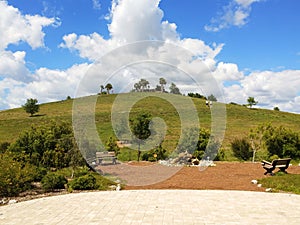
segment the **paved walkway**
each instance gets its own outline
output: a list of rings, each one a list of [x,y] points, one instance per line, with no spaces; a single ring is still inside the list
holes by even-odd
[[[43,198],[0,207],[0,224],[11,224],[15,225],[19,224],[23,225],[28,224],[32,225],[67,224],[153,224],[249,224],[300,224],[300,195],[283,194],[256,192],[232,191],[214,191],[192,190],[143,190],[135,191],[96,192],[71,194]]]

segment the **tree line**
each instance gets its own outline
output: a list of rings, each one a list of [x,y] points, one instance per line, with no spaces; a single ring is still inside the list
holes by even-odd
[[[176,84],[172,82],[169,87],[169,93],[166,89],[166,86],[167,82],[165,78],[159,78],[158,84],[157,84],[155,88],[151,88],[150,83],[149,81],[143,78],[141,78],[138,82],[134,84],[134,86],[132,90],[132,92],[157,92],[166,93],[177,94],[181,95],[181,93],[179,89],[176,85]]]

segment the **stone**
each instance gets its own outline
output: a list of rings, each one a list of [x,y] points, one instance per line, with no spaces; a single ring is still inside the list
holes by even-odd
[[[259,182],[256,180],[251,180],[252,185],[253,184],[257,184]]]
[[[8,204],[14,204],[18,202],[17,200],[13,199],[12,199],[8,201]]]

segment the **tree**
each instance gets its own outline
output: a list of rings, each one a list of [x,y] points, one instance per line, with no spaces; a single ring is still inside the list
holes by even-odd
[[[105,87],[107,91],[107,94],[110,94],[110,91],[113,87],[111,83],[108,83],[108,85],[107,83]]]
[[[140,147],[141,143],[151,135],[151,132],[149,127],[151,120],[151,115],[147,113],[143,112],[139,114],[134,118],[134,119],[130,121],[131,123],[131,127],[132,131],[135,136],[136,140],[135,140],[138,144],[138,160],[139,162],[141,152]]]
[[[266,126],[262,125],[260,125],[255,129],[250,129],[249,137],[250,139],[251,146],[253,150],[252,161],[253,163],[255,160],[255,158],[257,151],[263,149],[263,136],[266,129],[267,129],[269,128],[267,127],[271,125]]]
[[[293,131],[282,126],[278,127],[276,127],[268,126],[265,130],[264,132],[263,139],[270,156],[275,155],[276,155],[281,158],[284,157],[290,157],[295,159],[299,159],[300,157],[300,139],[298,133],[294,132]]]
[[[251,109],[252,107],[252,106],[257,104],[259,102],[255,101],[254,97],[248,97],[247,101],[249,106],[250,106]]]
[[[145,90],[148,86],[149,85],[149,81],[148,81],[145,79],[141,79],[139,82],[139,84],[142,89],[142,91],[146,91]]]
[[[161,87],[161,91],[163,94],[164,90],[164,85],[168,84],[167,83],[165,79],[164,78],[160,78],[159,81],[159,83]]]
[[[112,137],[110,137],[108,141],[106,143],[106,149],[107,151],[111,151],[115,152],[116,157],[120,152],[120,149],[117,144],[115,139]]]
[[[216,102],[217,100],[217,98],[212,94],[208,96],[207,99],[207,100]]]
[[[28,130],[22,132],[17,140],[9,146],[9,151],[14,153],[18,157],[20,161],[28,162],[39,167],[50,168],[55,168],[60,169],[64,167],[72,166],[73,167],[84,162],[75,142],[72,128],[71,124],[64,122],[60,122],[60,123],[52,121],[52,123],[48,125],[41,126],[33,126]]]
[[[274,107],[275,112],[276,111],[280,111],[279,107],[275,106],[277,107]]]
[[[38,101],[37,99],[33,99],[31,98],[26,100],[28,101],[22,106],[25,111],[31,115],[29,116],[32,116],[39,111],[39,107],[38,103],[37,105]]]
[[[139,82],[134,84],[134,87],[137,93],[138,92],[141,90],[141,84]]]
[[[203,99],[206,100],[208,99],[204,96],[198,93],[188,93],[189,98],[190,97]]]
[[[172,82],[169,88],[170,89],[170,93],[174,94],[178,94],[181,95],[179,88],[173,83]]]
[[[100,94],[102,94],[104,89],[105,89],[104,85],[101,85],[100,88]]]

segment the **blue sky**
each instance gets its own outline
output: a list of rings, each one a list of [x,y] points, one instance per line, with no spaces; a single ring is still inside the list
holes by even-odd
[[[26,1],[16,0],[0,1],[0,34],[2,45],[0,49],[0,109],[19,107],[30,97],[38,98],[40,102],[46,102],[64,99],[68,95],[73,96],[77,85],[87,68],[99,55],[92,50],[96,47],[105,53],[123,44],[147,38],[147,34],[155,39],[164,41],[169,40],[186,48],[194,48],[187,40],[192,40],[200,46],[197,54],[204,54],[209,63],[209,67],[223,90],[226,102],[235,102],[245,104],[248,96],[253,96],[260,102],[259,106],[270,109],[277,106],[283,111],[300,113],[300,30],[299,26],[300,18],[300,2],[296,0],[190,0],[183,1],[171,0],[75,0],[50,1],[36,0]]]

